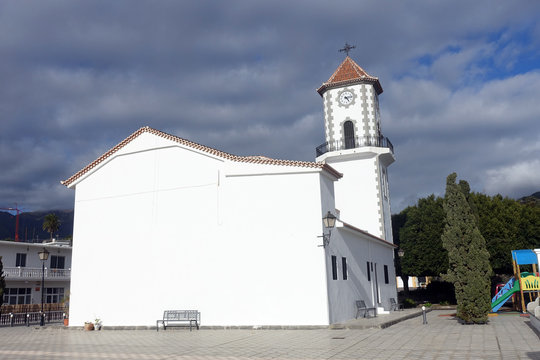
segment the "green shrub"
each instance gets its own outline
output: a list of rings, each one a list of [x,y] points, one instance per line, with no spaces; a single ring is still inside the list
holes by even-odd
[[[415,301],[412,299],[408,298],[404,300],[403,304],[404,308],[415,308],[417,305]]]
[[[454,284],[448,282],[436,280],[434,280],[427,285],[426,290],[426,300],[433,303],[441,303],[445,301],[449,303],[456,304]]]

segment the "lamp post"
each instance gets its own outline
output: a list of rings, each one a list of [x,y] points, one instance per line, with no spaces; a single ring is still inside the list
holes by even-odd
[[[46,260],[48,259],[49,253],[44,247],[43,250],[39,252],[38,253],[39,257],[42,262],[42,273],[41,294],[41,311],[40,326],[44,326],[44,291],[45,293],[44,284],[44,265]]]
[[[402,269],[401,263],[403,258],[405,254],[405,250],[401,248],[399,248],[397,252],[398,258],[399,256],[399,260],[398,262],[401,275],[400,276],[402,280],[403,284],[404,295],[407,297],[409,296],[408,277],[408,275],[404,275]]]
[[[328,234],[323,234],[322,236],[323,240],[323,244],[318,246],[326,247],[329,244],[330,240],[331,233],[331,229],[334,228],[337,219],[335,215],[333,215],[329,210],[326,215],[322,220],[323,220],[324,227],[328,229]]]

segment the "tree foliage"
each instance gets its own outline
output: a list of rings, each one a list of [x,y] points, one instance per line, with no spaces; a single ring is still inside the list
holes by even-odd
[[[446,251],[442,245],[441,236],[444,226],[444,217],[443,202],[442,198],[431,195],[426,198],[420,199],[416,205],[405,209],[402,213],[407,217],[399,233],[400,248],[404,250],[405,254],[401,260],[401,267],[403,274],[419,276],[438,276],[446,271],[448,267],[448,256]]]
[[[400,245],[401,243],[399,234],[401,229],[404,225],[406,221],[407,217],[405,212],[402,212],[398,214],[393,214],[391,220],[392,220],[392,224],[393,238],[394,244],[398,247],[395,251],[394,258],[394,263],[396,275],[401,277],[403,284],[404,291],[406,296],[409,296],[408,278],[409,278],[408,274],[402,272],[401,261],[402,263],[402,258],[398,256],[398,251],[401,247]]]
[[[509,274],[513,273],[510,251],[520,249],[530,249],[540,246],[540,208],[521,204],[517,201],[497,195],[493,197],[477,193],[470,197],[478,210],[478,218],[479,228],[486,241],[486,245],[491,255],[491,265],[496,274]]]
[[[50,213],[45,216],[44,221],[42,226],[43,230],[44,230],[50,233],[50,238],[52,242],[52,237],[54,232],[58,231],[58,230],[60,226],[60,221],[56,214],[52,213]]]
[[[493,270],[496,274],[513,274],[510,250],[540,248],[540,207],[498,195],[490,196],[484,194],[471,192],[466,196],[471,209],[477,220],[479,229],[485,239],[487,248],[490,254],[490,263]],[[435,276],[446,271],[448,264],[446,251],[442,246],[441,237],[444,227],[443,199],[432,195],[425,198],[420,199],[416,205],[407,208],[392,218],[393,224],[394,243],[405,250],[405,255],[401,261],[403,267],[398,274],[417,276]],[[468,191],[468,185],[460,184]]]
[[[406,214],[403,210],[401,213],[392,215],[392,222],[393,240],[394,244],[400,248],[401,246],[401,242],[399,234],[405,223],[407,218]],[[395,264],[396,271],[396,275],[400,276],[402,275],[401,268],[401,263],[397,256],[397,249],[395,259],[396,259]]]
[[[487,323],[487,315],[491,309],[490,302],[490,276],[492,272],[489,260],[489,253],[486,248],[485,241],[478,227],[478,221],[467,200],[470,196],[468,183],[461,181],[458,186],[455,182],[457,176],[454,172],[448,176],[445,196],[443,205],[445,213],[445,225],[442,237],[442,244],[448,252],[449,268],[443,279],[454,284],[457,303],[457,316],[462,320],[468,323]]]

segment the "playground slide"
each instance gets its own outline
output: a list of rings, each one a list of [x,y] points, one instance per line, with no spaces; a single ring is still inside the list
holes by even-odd
[[[515,293],[520,291],[519,281],[518,283],[512,277],[503,288],[493,297],[491,305],[492,309],[492,312],[497,312],[511,297]]]

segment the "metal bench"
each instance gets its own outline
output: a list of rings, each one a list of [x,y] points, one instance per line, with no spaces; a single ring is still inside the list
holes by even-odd
[[[403,310],[403,304],[397,303],[395,299],[394,298],[390,298],[390,310],[392,311]]]
[[[196,326],[197,330],[199,330],[200,318],[200,312],[197,310],[166,310],[163,314],[163,319],[157,320],[156,323],[156,328],[159,332],[159,324],[162,323],[164,331],[169,326],[180,326],[184,323],[189,322],[190,332],[192,329],[192,325]]]
[[[356,307],[357,311],[356,314],[355,319],[357,319],[360,312],[362,311],[364,312],[363,317],[367,317],[369,315],[369,311],[373,311],[373,315],[375,318],[376,314],[376,309],[377,308],[373,307],[368,308],[363,300],[357,300],[356,303]]]

